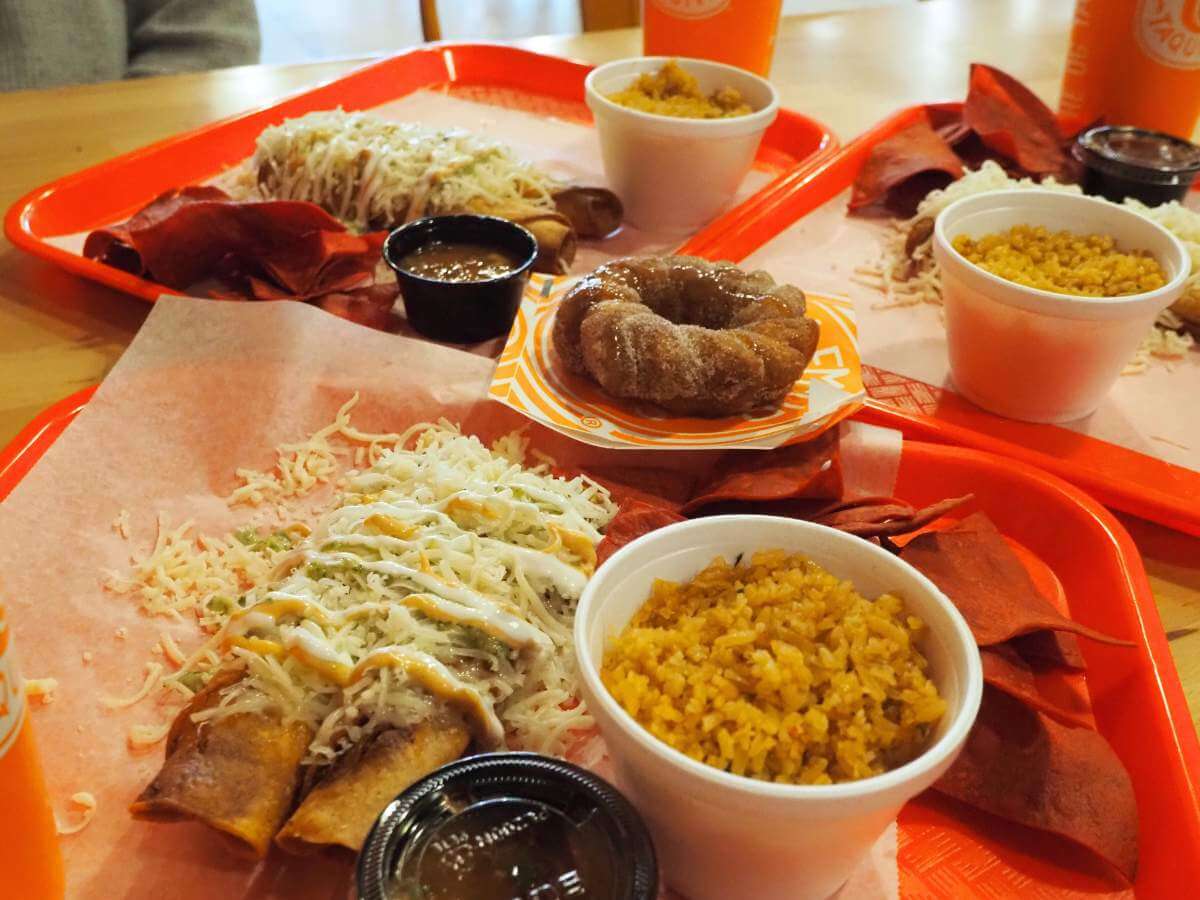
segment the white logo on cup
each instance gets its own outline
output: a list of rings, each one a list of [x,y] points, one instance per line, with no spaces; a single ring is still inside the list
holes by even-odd
[[[698,19],[707,18],[717,14],[729,6],[731,0],[651,0],[656,7],[669,15],[687,19]]]
[[[1185,69],[1200,68],[1200,0],[1139,0],[1134,23],[1134,31],[1140,47],[1152,60],[1170,68]]]

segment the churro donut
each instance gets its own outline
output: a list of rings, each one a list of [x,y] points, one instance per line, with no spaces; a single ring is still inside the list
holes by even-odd
[[[747,272],[727,263],[716,263],[689,256],[629,257],[604,264],[568,290],[557,311],[552,338],[558,355],[569,370],[592,379],[612,396],[651,402],[674,414],[714,417],[746,413],[779,406],[814,354],[819,334],[818,324],[805,316],[805,296],[798,287],[777,283],[764,271]]]

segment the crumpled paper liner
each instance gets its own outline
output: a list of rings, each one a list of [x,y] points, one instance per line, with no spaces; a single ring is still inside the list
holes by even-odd
[[[81,833],[62,839],[70,898],[345,898],[351,866],[344,857],[291,858],[277,852],[261,863],[239,859],[215,833],[195,824],[157,825],[133,821],[126,808],[162,763],[162,744],[136,755],[125,745],[129,725],[161,722],[166,712],[148,700],[130,709],[108,710],[98,702],[102,696],[126,697],[136,693],[161,632],[171,633],[185,649],[198,644],[197,626],[144,616],[131,601],[100,589],[103,569],[126,570],[132,549],[147,550],[154,540],[157,512],[172,526],[190,519],[201,532],[222,533],[254,516],[253,509],[229,509],[222,498],[232,491],[236,466],[271,467],[276,444],[297,440],[328,421],[353,392],[362,392],[354,423],[365,430],[398,430],[417,421],[445,417],[488,439],[525,426],[534,445],[567,467],[612,460],[615,456],[568,439],[485,399],[494,363],[480,356],[362,328],[305,305],[292,303],[229,304],[167,297],[159,302],[136,339],[82,413],[3,504],[0,520],[0,591],[9,607],[19,665],[26,677],[54,677],[59,685],[51,703],[34,705],[33,720],[51,792],[63,817],[70,794],[90,790],[98,802],[95,818]],[[895,832],[885,835],[855,881],[854,897],[895,897]],[[894,469],[895,441],[879,432],[843,462],[872,482],[886,481]],[[661,464],[662,456],[651,451],[624,451],[615,455],[623,465]],[[704,468],[712,455],[678,452],[672,465]],[[129,510],[130,541],[118,536],[112,524],[122,510]]]

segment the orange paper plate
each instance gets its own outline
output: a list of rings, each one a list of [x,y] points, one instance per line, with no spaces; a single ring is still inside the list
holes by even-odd
[[[1186,896],[1200,877],[1200,747],[1138,552],[1127,532],[1106,509],[1079,489],[1027,465],[979,451],[904,440],[896,494],[916,506],[970,492],[1001,530],[1023,548],[1022,559],[1040,585],[1059,585],[1069,615],[1084,624],[1134,641],[1135,648],[1121,648],[1080,641],[1087,666],[1086,684],[1097,728],[1107,738],[1131,775],[1138,803],[1141,858],[1133,895],[1149,898]],[[899,819],[899,872],[902,898],[1010,897],[1069,898],[1123,895],[1130,893],[1065,842],[954,804],[930,792],[905,807]],[[0,455],[0,500],[9,493],[84,407],[96,388],[88,388],[59,402],[35,418]],[[906,421],[879,410],[872,420],[903,429]]]
[[[777,412],[757,417],[743,416],[714,419],[657,416],[632,404],[616,402],[590,381],[566,371],[555,355],[551,339],[555,309],[574,280],[533,277],[498,361],[488,396],[557,431],[594,446],[656,450],[731,448],[736,449],[766,449],[813,437],[858,409],[862,404],[863,386],[855,326],[849,303],[843,299],[807,294],[808,314],[821,324],[820,343],[809,365]]]
[[[592,121],[584,102],[583,83],[591,65],[500,45],[470,43],[428,45],[370,64],[347,75],[272,104],[155,143],[34,189],[10,207],[5,218],[5,235],[16,246],[79,275],[151,301],[170,289],[55,246],[51,238],[84,232],[122,220],[168,189],[204,181],[252,154],[256,137],[266,127],[309,112],[340,106],[347,110],[369,109],[424,89],[441,91],[462,98],[580,122]],[[837,142],[827,127],[799,113],[782,109],[764,137],[757,164],[777,175],[759,191],[769,191],[802,164],[832,152]],[[740,218],[740,205],[709,224],[698,236],[712,237]]]

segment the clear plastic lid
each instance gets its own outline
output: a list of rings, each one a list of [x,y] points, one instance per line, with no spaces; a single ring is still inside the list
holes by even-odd
[[[1200,169],[1200,147],[1186,140],[1165,133],[1128,126],[1100,126],[1087,130],[1076,139],[1073,155],[1086,165],[1106,174],[1156,184],[1171,184],[1190,183]]]
[[[384,810],[365,842],[356,873],[359,900],[543,900],[547,898],[587,898],[591,900],[655,900],[658,888],[657,867],[651,838],[636,811],[616,789],[592,773],[565,762],[535,754],[505,753],[471,757],[445,766],[410,787]]]

